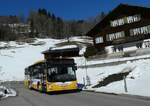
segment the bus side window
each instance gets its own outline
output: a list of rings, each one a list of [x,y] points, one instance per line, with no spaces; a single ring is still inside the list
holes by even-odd
[[[73,70],[77,70],[77,66],[75,66],[74,65]]]
[[[72,75],[76,74],[75,73],[72,68],[73,67],[68,67],[68,74]]]

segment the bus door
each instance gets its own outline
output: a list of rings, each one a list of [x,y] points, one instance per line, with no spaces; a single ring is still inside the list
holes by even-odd
[[[47,69],[43,68],[43,72],[41,74],[41,78],[42,90],[43,91],[45,92],[46,90],[46,70]]]

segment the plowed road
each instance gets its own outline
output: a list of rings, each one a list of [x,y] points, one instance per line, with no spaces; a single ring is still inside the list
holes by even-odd
[[[61,94],[53,95],[40,93],[36,91],[26,89],[21,85],[13,85],[19,93],[17,97],[10,97],[6,99],[1,100],[0,102],[0,106],[150,106],[150,101],[148,100],[140,99],[132,97],[123,96],[119,96],[96,93],[84,92],[73,93]]]

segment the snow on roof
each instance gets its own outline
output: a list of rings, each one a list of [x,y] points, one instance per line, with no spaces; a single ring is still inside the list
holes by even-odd
[[[52,48],[50,49],[52,50],[57,50],[66,49],[77,48],[77,45],[67,45],[65,46],[58,47]]]

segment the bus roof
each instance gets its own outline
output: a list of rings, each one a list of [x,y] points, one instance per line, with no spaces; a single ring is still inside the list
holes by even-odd
[[[42,64],[46,62],[46,60],[40,60],[36,62],[27,67],[28,68],[35,66],[39,64]]]
[[[34,65],[46,62],[46,60],[40,60],[36,62],[33,64]]]
[[[43,52],[41,53],[44,54],[46,60],[47,59],[56,58],[61,57],[66,58],[71,57],[75,57],[79,56],[79,47],[74,47],[76,48],[72,48],[58,49],[50,49]]]

